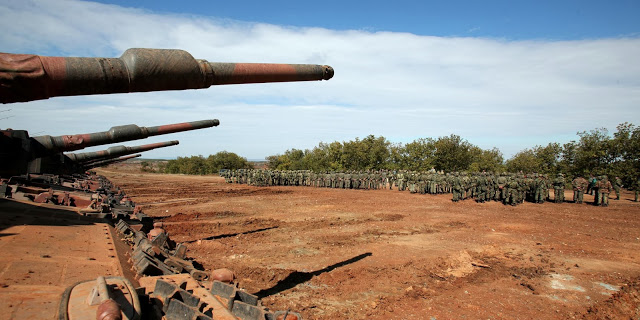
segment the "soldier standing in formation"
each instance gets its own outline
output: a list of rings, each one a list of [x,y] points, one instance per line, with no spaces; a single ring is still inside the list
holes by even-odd
[[[487,181],[485,171],[478,176],[477,181],[477,185],[478,195],[476,198],[476,202],[480,203],[484,203],[487,195]]]
[[[620,200],[620,195],[621,189],[623,186],[622,181],[617,175],[614,180],[613,187],[616,193],[616,200]]]
[[[600,176],[593,178],[591,183],[594,185],[591,187],[591,191],[594,195],[594,205],[599,205],[600,197],[599,190],[600,180],[603,178]]]
[[[578,176],[572,182],[572,184],[574,192],[574,197],[573,199],[575,203],[583,203],[583,197],[585,190],[588,186],[588,181],[582,177]]]
[[[431,170],[422,172],[401,170],[395,172],[382,170],[378,171],[369,171],[315,172],[308,170],[289,170],[249,169],[227,170],[223,169],[220,174],[227,182],[263,186],[305,186],[346,189],[385,189],[388,182],[390,189],[395,181],[399,191],[409,189],[410,193],[431,194],[452,193],[452,201],[456,202],[470,198],[480,203],[488,201],[499,201],[514,206],[527,201],[540,204],[549,199],[549,189],[554,188],[555,203],[564,203],[565,177],[560,173],[552,181],[542,174],[505,173],[495,174],[491,172],[471,173],[461,172],[447,173]],[[609,193],[615,189],[619,198],[622,182],[618,181],[614,184],[604,176],[597,176],[590,180],[599,182],[590,189],[595,192],[594,205],[607,206]],[[577,176],[572,182],[574,194],[573,201],[582,204],[584,192],[590,187],[589,181]],[[640,178],[634,187],[637,201],[640,188]],[[615,180],[620,180],[617,176]]]
[[[504,199],[506,198],[507,190],[506,186],[507,182],[506,173],[501,173],[499,177],[497,178],[497,182],[499,197],[497,196],[498,199]]]
[[[598,182],[598,188],[597,195],[598,193],[598,198],[596,202],[597,205],[607,207],[608,205],[609,195],[613,188],[611,183],[608,179],[606,175],[600,178]]]
[[[457,202],[462,199],[463,199],[464,195],[464,191],[463,187],[462,180],[457,172],[454,174],[452,190],[453,196],[452,200],[453,202]]]
[[[548,197],[549,190],[548,181],[546,176],[542,174],[541,174],[536,177],[535,182],[534,189],[535,187],[534,198],[534,203],[543,204]]]
[[[564,190],[565,180],[563,174],[559,173],[556,178],[553,182],[553,187],[555,192],[554,195],[555,203],[560,203],[564,202]]]
[[[505,205],[508,204],[515,206],[519,203],[517,194],[519,185],[518,181],[513,176],[512,178],[508,180],[506,187],[507,189],[506,193],[506,197],[507,198],[503,199]]]
[[[597,184],[597,178],[593,175],[591,175],[588,182],[589,182],[587,193],[591,194],[589,195],[594,195],[594,192],[596,188]]]
[[[397,174],[397,186],[399,191],[404,191],[405,189],[405,172],[406,171],[402,170]]]

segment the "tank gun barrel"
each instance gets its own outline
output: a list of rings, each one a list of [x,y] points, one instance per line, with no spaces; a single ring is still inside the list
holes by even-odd
[[[176,49],[152,49],[135,48],[126,50],[120,58],[53,57],[25,54],[0,53],[0,103],[23,102],[44,99],[57,96],[67,96],[171,90],[203,89],[213,85],[297,81],[327,80],[333,77],[334,71],[330,66],[305,64],[222,63],[211,63],[205,60],[196,59],[188,52]]]
[[[214,119],[210,120],[204,120],[150,127],[140,127],[134,124],[113,127],[108,131],[84,134],[53,136],[46,135],[32,137],[39,145],[40,149],[38,153],[45,154],[78,150],[88,147],[134,140],[143,139],[152,136],[199,129],[211,127],[219,125],[219,120]]]
[[[90,163],[90,164],[83,165],[84,169],[87,170],[94,168],[105,166],[112,164],[121,162],[134,158],[140,157],[142,155],[140,154],[134,154],[136,155],[132,155],[124,156],[119,158],[113,159],[104,160]]]
[[[115,158],[125,155],[152,150],[153,149],[178,145],[180,141],[174,140],[170,141],[130,147],[126,146],[116,146],[108,148],[109,149],[94,152],[74,153],[68,153],[64,155],[75,162],[86,164],[90,162]]]
[[[287,82],[303,81],[328,80],[332,78],[334,73],[333,69],[329,66],[323,65],[301,64],[280,64],[258,63],[209,63],[215,76],[213,85],[239,84],[252,83]]]

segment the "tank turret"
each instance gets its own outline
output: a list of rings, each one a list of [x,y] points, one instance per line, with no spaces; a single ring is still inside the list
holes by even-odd
[[[306,64],[227,63],[217,63],[196,59],[186,51],[175,49],[149,49],[135,48],[126,50],[120,58],[51,57],[27,54],[0,53],[0,103],[10,103],[46,99],[50,97],[173,90],[200,89],[207,88],[213,85],[299,81],[327,80],[333,77],[334,71],[330,66]]]
[[[130,147],[126,146],[116,146],[108,148],[109,149],[94,152],[74,153],[68,153],[64,155],[70,159],[70,160],[78,163],[85,164],[96,161],[99,161],[116,158],[121,156],[152,150],[158,148],[173,146],[179,144],[179,140],[170,141]]]

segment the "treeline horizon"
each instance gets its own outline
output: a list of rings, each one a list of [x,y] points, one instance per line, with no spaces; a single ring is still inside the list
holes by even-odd
[[[340,142],[320,143],[312,149],[301,149],[291,148],[283,153],[266,157],[267,167],[271,169],[284,170],[340,171],[399,170],[426,171],[432,169],[447,172],[510,172],[539,173],[552,175],[562,173],[569,177],[599,175],[619,176],[627,187],[636,183],[640,172],[640,127],[626,122],[616,126],[616,131],[612,134],[605,128],[598,128],[588,131],[577,132],[577,139],[563,144],[552,142],[545,146],[538,145],[522,150],[506,161],[499,148],[483,149],[454,134],[435,138],[420,138],[408,143],[392,143],[382,136],[369,135],[361,139]],[[247,159],[230,152],[223,151],[205,158],[201,156],[181,157],[169,161],[163,171],[167,173],[202,174],[216,174],[221,169],[239,169],[252,167]]]

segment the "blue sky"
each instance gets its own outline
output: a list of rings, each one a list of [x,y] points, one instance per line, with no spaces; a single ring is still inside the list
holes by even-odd
[[[369,1],[364,5],[353,2],[323,1],[317,6],[305,1],[138,1],[133,4],[123,1],[92,2],[69,0],[10,0],[0,2],[0,51],[48,55],[118,57],[130,47],[177,48],[189,51],[195,58],[223,62],[265,62],[329,64],[337,70],[334,79],[324,82],[222,86],[201,90],[55,98],[47,100],[0,106],[3,117],[0,127],[22,128],[34,133],[56,135],[101,131],[116,125],[135,123],[145,126],[213,118],[220,118],[220,127],[127,143],[135,145],[178,139],[181,145],[145,153],[145,157],[169,157],[212,154],[224,150],[255,160],[293,148],[308,149],[321,142],[346,141],[371,134],[384,136],[392,142],[408,143],[418,138],[456,134],[483,148],[499,147],[507,158],[525,148],[576,139],[576,132],[604,127],[614,131],[616,125],[626,121],[640,125],[640,39],[640,1],[452,1],[433,3],[422,1]]]
[[[159,12],[201,15],[251,22],[256,22],[303,27],[319,27],[337,30],[363,29],[370,31],[410,32],[419,35],[493,37],[512,39],[558,39],[562,40],[640,35],[640,1],[631,0],[621,1],[601,1],[583,0],[561,1],[515,1],[511,0],[491,1],[451,0],[447,1],[387,0],[356,1],[328,0],[318,2],[287,0],[263,1],[158,1],[150,0],[140,1],[99,1],[99,2],[151,10]]]

